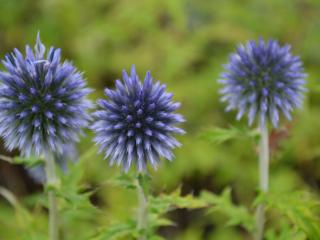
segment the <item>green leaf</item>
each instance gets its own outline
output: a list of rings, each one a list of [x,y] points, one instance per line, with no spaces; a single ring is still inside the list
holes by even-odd
[[[77,186],[82,179],[85,175],[85,173],[87,162],[92,160],[95,156],[97,150],[95,146],[91,147],[91,148],[81,155],[77,162],[75,163],[68,162],[68,173],[66,174],[60,174],[61,176],[62,182],[64,185],[73,186]]]
[[[229,140],[232,140],[242,138],[254,138],[258,136],[259,136],[259,134],[257,130],[252,130],[248,128],[237,128],[233,126],[227,129],[225,128],[214,128],[206,131],[201,134],[201,137],[206,140],[214,144],[220,144],[225,142]]]
[[[31,168],[29,167],[33,167],[37,165],[45,163],[44,162],[44,160],[37,157],[32,156],[27,158],[18,156],[13,158],[13,162],[11,163],[16,164],[17,164],[26,165],[24,166]]]
[[[97,232],[94,236],[89,238],[91,240],[108,240],[119,239],[119,238],[132,236],[137,234],[136,231],[136,225],[134,221],[130,220],[124,223],[120,223],[114,224],[110,226],[107,226],[101,230]]]
[[[289,226],[289,224],[282,224],[279,226],[276,227],[278,228],[269,228],[266,232],[265,236],[266,240],[306,240],[307,238],[305,234],[299,230],[294,226]]]
[[[203,208],[207,206],[206,202],[198,198],[196,198],[192,195],[190,194],[183,196],[181,196],[180,189],[178,189],[172,193],[168,195],[166,194],[162,194],[156,197],[149,197],[149,206],[150,210],[152,213],[163,214],[171,210],[184,208],[191,209]]]
[[[57,195],[65,200],[66,202],[62,207],[62,212],[78,210],[81,211],[89,211],[98,212],[98,210],[90,201],[90,197],[93,193],[91,191],[83,193],[82,194],[80,190],[78,191],[74,191],[74,189],[67,188],[63,188],[63,190],[61,191],[57,191]]]
[[[150,186],[151,177],[147,174],[139,174],[137,177],[138,184],[140,185],[146,195],[148,195]]]
[[[114,186],[122,187],[128,189],[136,189],[137,187],[137,175],[129,174],[120,174],[122,175],[117,175],[109,180],[108,183]]]
[[[152,215],[152,213],[149,217],[149,224],[151,227],[168,226],[176,226],[176,224],[172,221],[171,220],[164,217],[162,217],[158,215]]]
[[[163,218],[163,215],[172,210],[185,208],[188,209],[194,209],[203,208],[207,206],[206,202],[198,198],[197,198],[190,194],[181,197],[180,189],[177,190],[170,194],[162,194],[156,197],[153,196],[149,196],[149,203],[148,207],[149,215],[149,219],[150,225],[154,228],[161,226],[175,225],[171,220]]]
[[[269,193],[266,195],[260,195],[260,201],[265,201],[269,208],[276,209],[282,214],[286,216],[297,228],[305,233],[310,240],[320,240],[320,219],[319,210],[320,204],[319,200],[313,195],[309,193],[305,192],[291,192],[284,194],[273,193]]]
[[[0,187],[0,195],[6,199],[13,207],[15,209],[17,221],[21,224],[24,225],[29,222],[32,221],[32,216],[28,210],[22,205],[20,203],[16,197],[8,190],[2,187]]]
[[[88,220],[90,219],[94,219],[99,212],[98,208],[91,203],[90,198],[97,189],[92,189],[81,183],[85,175],[85,171],[87,162],[91,160],[94,155],[96,151],[95,147],[90,149],[79,158],[78,162],[69,164],[67,174],[60,173],[61,184],[54,189],[58,197],[61,199],[60,204],[62,216],[66,218],[70,216],[74,217],[75,216],[82,217]]]
[[[231,188],[226,188],[220,196],[207,191],[202,192],[200,198],[208,204],[211,205],[208,212],[220,212],[228,217],[227,226],[235,226],[240,225],[247,229],[250,233],[254,227],[254,221],[253,216],[249,213],[248,209],[243,206],[237,206],[233,204],[231,197]]]
[[[0,194],[3,198],[7,200],[13,208],[13,210],[9,216],[7,216],[2,212],[0,221],[2,225],[5,221],[6,223],[3,227],[3,224],[1,228],[2,231],[8,227],[12,229],[8,229],[10,232],[13,228],[14,230],[13,234],[11,239],[32,240],[43,240],[47,239],[46,235],[47,235],[46,227],[44,232],[43,229],[43,215],[39,212],[33,212],[27,208],[8,190],[0,186]],[[0,233],[3,234],[3,232]]]

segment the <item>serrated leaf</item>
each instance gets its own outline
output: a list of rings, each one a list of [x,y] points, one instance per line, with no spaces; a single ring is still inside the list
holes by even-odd
[[[287,224],[282,224],[281,226],[277,226],[277,228],[276,229],[270,228],[266,231],[265,236],[266,240],[306,240],[307,238],[303,231],[298,230],[295,226],[290,226]]]
[[[170,194],[162,194],[156,197],[150,197],[149,200],[149,207],[151,212],[159,214],[163,214],[171,210],[184,208],[191,209],[203,208],[207,206],[206,202],[198,198],[197,198],[190,194],[183,196],[180,195],[180,189],[177,189],[177,190]]]
[[[243,206],[237,206],[232,202],[231,195],[231,188],[226,188],[220,196],[207,191],[202,192],[200,198],[204,201],[209,205],[211,205],[208,212],[220,212],[228,217],[227,226],[233,226],[240,225],[247,229],[250,233],[254,227],[254,221],[253,216],[249,213],[248,209]]]
[[[176,225],[170,220],[163,217],[167,212],[177,209],[183,209],[181,208],[190,209],[194,209],[203,208],[207,206],[206,202],[198,198],[197,198],[190,194],[189,195],[181,196],[180,188],[170,194],[162,194],[158,196],[149,196],[149,202],[148,206],[149,216],[149,223],[150,227],[155,228],[162,226],[172,226]]]
[[[61,176],[62,181],[63,185],[72,186],[76,186],[79,182],[84,177],[84,173],[86,168],[87,161],[91,161],[91,160],[95,155],[97,148],[94,146],[81,155],[77,162],[73,163],[74,162],[68,162],[68,174],[60,174]]]
[[[161,227],[168,226],[176,226],[176,224],[174,222],[167,218],[154,214],[150,214],[149,217],[149,226],[154,229],[161,226]]]
[[[124,223],[113,224],[112,226],[108,226],[101,230],[92,237],[88,239],[90,240],[109,240],[118,239],[121,237],[126,237],[134,235],[136,235],[136,225],[134,221],[128,221]]]
[[[92,192],[80,193],[82,192],[68,191],[67,189],[63,189],[66,191],[57,191],[57,195],[66,201],[64,205],[62,207],[61,212],[73,211],[76,210],[81,211],[98,212],[98,210],[90,201],[90,197],[92,194]]]
[[[109,180],[108,183],[114,186],[122,187],[128,189],[136,189],[137,187],[137,176],[132,174],[122,174],[114,177]]]
[[[60,178],[61,182],[60,186],[55,189],[57,196],[61,199],[60,206],[61,207],[60,211],[64,214],[78,214],[87,218],[94,218],[95,213],[96,215],[100,211],[91,203],[90,198],[95,191],[94,189],[89,189],[81,184],[81,182],[85,175],[85,171],[87,162],[91,160],[96,151],[96,147],[92,147],[80,157],[78,161],[74,163],[70,163],[68,167],[68,174],[60,174]]]
[[[220,144],[230,140],[242,138],[253,138],[259,136],[259,134],[256,130],[252,130],[248,128],[237,128],[233,126],[229,127],[231,128],[214,128],[206,131],[201,134],[201,137],[206,140],[214,144]]]
[[[308,239],[312,240],[316,240],[320,239],[320,218],[319,211],[320,203],[318,199],[310,193],[302,192],[290,192],[292,193],[281,194],[271,193],[267,194],[262,197],[266,203],[269,208],[276,209],[280,211],[284,215],[297,227],[307,235]]]

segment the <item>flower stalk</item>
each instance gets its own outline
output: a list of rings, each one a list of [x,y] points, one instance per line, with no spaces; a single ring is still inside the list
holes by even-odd
[[[260,191],[264,192],[262,193],[267,193],[269,185],[269,142],[268,129],[266,125],[267,124],[261,124],[260,129],[261,138],[260,139],[259,160],[259,179],[260,177],[259,183]],[[256,219],[256,240],[262,240],[263,238],[264,231],[265,217],[265,208],[264,204],[260,204],[257,206]]]
[[[58,219],[57,204],[57,200],[55,190],[54,188],[57,182],[57,179],[55,171],[55,162],[54,158],[52,154],[49,154],[46,159],[46,174],[47,178],[48,196],[49,217],[49,240],[58,240]]]
[[[148,201],[147,196],[143,187],[141,183],[141,179],[138,179],[137,189],[138,197],[138,201],[139,207],[138,205],[137,220],[137,226],[139,234],[140,234],[138,239],[141,240],[146,240],[147,238],[148,218]]]

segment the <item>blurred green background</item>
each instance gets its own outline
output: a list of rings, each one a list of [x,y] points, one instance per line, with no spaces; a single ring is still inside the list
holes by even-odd
[[[243,0],[118,0],[114,1],[108,0],[0,0],[0,58],[14,48],[24,49],[25,44],[34,45],[37,31],[41,32],[42,40],[47,47],[52,45],[61,48],[63,57],[72,60],[79,69],[84,72],[90,87],[96,89],[90,97],[94,100],[102,96],[104,87],[114,87],[114,80],[120,78],[122,69],[128,69],[134,63],[141,79],[147,70],[151,70],[153,77],[166,84],[169,91],[174,93],[174,99],[182,103],[180,111],[187,120],[183,127],[188,133],[178,139],[184,144],[175,152],[176,158],[172,163],[165,161],[157,172],[151,171],[153,193],[169,192],[181,186],[183,194],[190,193],[197,195],[204,188],[218,194],[227,186],[232,186],[233,201],[250,207],[256,194],[257,184],[257,147],[254,141],[245,139],[230,141],[222,145],[214,145],[200,137],[202,131],[215,127],[246,126],[246,121],[235,122],[235,113],[224,113],[225,105],[219,101],[217,80],[222,69],[222,64],[228,62],[228,54],[236,49],[237,44],[261,37],[277,39],[283,44],[287,43],[291,44],[293,53],[301,56],[308,74],[308,91],[303,109],[296,112],[292,123],[282,122],[279,130],[273,130],[270,141],[272,153],[270,185],[273,191],[286,192],[294,190],[308,190],[319,193],[320,179],[320,89],[318,81],[320,73],[320,0],[273,0],[265,1]],[[104,209],[108,217],[98,219],[102,224],[114,218],[124,219],[131,214],[136,203],[136,193],[104,184],[110,177],[121,172],[117,167],[110,168],[106,161],[102,161],[102,156],[98,155],[89,160],[83,182],[92,188],[99,187],[94,196],[93,202]],[[158,230],[166,239],[194,240],[199,239],[252,239],[242,228],[229,228],[225,226],[225,218],[220,214],[207,215],[202,211],[178,210],[170,213],[170,217],[178,224],[173,227],[168,227]],[[20,168],[0,163],[0,183],[14,193],[20,199],[36,194],[42,189]],[[11,239],[9,228],[16,223],[9,221],[12,215],[6,202],[1,200],[0,207],[0,239]],[[79,152],[82,153],[92,146],[90,133],[79,143]],[[75,225],[81,235],[81,224]],[[276,219],[267,223],[271,226]]]

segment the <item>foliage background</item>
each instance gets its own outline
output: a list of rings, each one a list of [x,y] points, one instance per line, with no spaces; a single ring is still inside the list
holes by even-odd
[[[181,112],[188,120],[183,126],[188,133],[179,138],[184,146],[176,151],[176,159],[171,163],[164,161],[158,172],[151,171],[153,194],[172,191],[180,186],[183,194],[192,193],[197,196],[201,190],[208,190],[218,194],[227,186],[232,187],[232,201],[250,207],[256,195],[257,181],[256,142],[246,138],[228,141],[222,145],[212,144],[201,136],[203,131],[215,127],[246,126],[246,121],[236,122],[234,113],[224,113],[224,106],[219,100],[217,80],[222,69],[222,64],[227,62],[229,53],[234,50],[237,44],[261,37],[278,39],[282,43],[290,43],[294,53],[301,55],[308,76],[308,91],[303,109],[296,112],[292,123],[283,122],[280,128],[271,134],[271,145],[272,153],[270,185],[273,192],[284,193],[299,189],[319,194],[320,178],[320,120],[320,89],[318,80],[320,73],[320,50],[319,46],[320,32],[320,0],[273,0],[265,1],[243,0],[139,0],[81,0],[0,0],[0,58],[15,47],[22,49],[26,43],[34,46],[36,33],[39,29],[45,46],[59,46],[65,58],[70,59],[84,72],[90,87],[97,90],[90,96],[93,100],[103,95],[103,88],[112,87],[115,79],[120,78],[122,69],[128,69],[134,63],[141,77],[149,69],[155,78],[167,84],[169,90],[175,94],[175,100],[182,102]],[[85,233],[85,228],[96,223],[107,225],[115,219],[122,220],[133,214],[136,203],[136,192],[111,186],[106,182],[120,171],[115,167],[109,168],[107,162],[102,160],[102,156],[93,154],[85,162],[85,172],[78,180],[84,188],[95,190],[90,200],[104,212],[86,222],[69,221],[69,231],[65,230],[65,239],[71,239]],[[159,233],[167,239],[251,239],[242,227],[226,227],[224,214],[207,214],[200,210],[177,210],[170,213],[169,217],[176,222],[176,226],[159,228]],[[0,183],[27,204],[37,198],[42,188],[30,178],[22,167],[0,162]],[[18,223],[9,204],[0,200],[0,239],[21,239],[17,233],[30,226],[24,221]],[[92,146],[91,132],[78,144],[80,155]],[[46,233],[45,216],[39,213],[39,217],[31,225]],[[268,224],[270,228],[282,220],[271,212]],[[86,217],[83,212],[73,217],[71,212],[69,218]],[[3,154],[8,154],[2,149]]]

